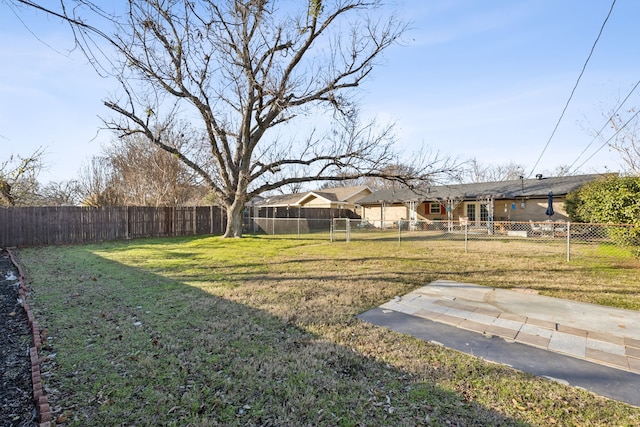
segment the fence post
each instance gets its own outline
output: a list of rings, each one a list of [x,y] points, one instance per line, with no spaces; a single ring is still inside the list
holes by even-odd
[[[468,253],[468,221],[465,222],[464,242],[465,249],[465,253]]]
[[[87,208],[81,208],[81,210],[80,221],[81,243],[85,243],[86,242],[86,238],[85,233],[86,225],[85,223],[86,217],[85,213]]]
[[[567,262],[570,262],[570,245],[571,227],[571,222],[567,220]]]
[[[224,210],[221,208],[219,208],[220,220],[220,230],[223,235],[226,233],[226,224],[228,221],[227,213],[226,209]]]
[[[190,234],[194,236],[197,235],[197,222],[196,207],[194,206],[190,206],[192,207],[189,207],[191,218],[191,224],[192,230]]]

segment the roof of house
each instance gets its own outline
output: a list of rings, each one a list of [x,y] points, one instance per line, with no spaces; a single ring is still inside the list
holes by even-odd
[[[340,187],[324,189],[320,191],[315,191],[312,193],[321,194],[330,194],[334,196],[338,200],[345,201],[357,194],[366,191],[371,191],[368,186],[353,186],[351,187]]]
[[[339,203],[347,202],[350,198],[362,192],[370,191],[367,186],[356,186],[352,187],[342,187],[330,188],[302,193],[269,196],[254,202],[255,206],[295,206],[302,205],[306,201],[313,198],[320,198],[324,199],[328,202]]]
[[[251,203],[255,206],[267,205],[270,206],[282,206],[295,205],[300,196],[299,194],[286,194],[284,195],[273,195],[254,199]]]
[[[299,203],[302,203],[302,201],[311,197],[320,197],[332,202],[345,202],[356,194],[371,190],[366,186],[355,186],[353,187],[344,187],[328,188],[317,191],[311,191],[305,194],[300,198]]]
[[[420,202],[453,199],[473,200],[490,197],[497,199],[538,198],[548,197],[549,191],[558,196],[565,195],[587,183],[606,176],[606,174],[591,174],[587,175],[581,175],[557,177],[544,177],[532,179],[521,179],[505,181],[478,183],[435,186],[420,188],[409,188],[377,191],[357,202],[362,205],[383,203],[400,203],[410,201]]]

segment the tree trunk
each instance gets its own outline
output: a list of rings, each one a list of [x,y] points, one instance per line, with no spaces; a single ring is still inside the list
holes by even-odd
[[[4,180],[0,178],[0,200],[4,199],[6,204],[9,206],[15,206],[15,201],[11,193],[12,188],[10,184]]]
[[[226,208],[227,212],[227,221],[225,233],[223,236],[225,238],[242,238],[243,215],[244,207],[244,202],[242,198],[237,198],[230,204],[227,204]]]

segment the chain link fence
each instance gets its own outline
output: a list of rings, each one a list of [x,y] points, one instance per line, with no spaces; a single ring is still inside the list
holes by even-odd
[[[332,227],[333,218],[274,218],[252,217],[244,222],[243,232],[247,234],[288,235],[295,235],[299,237],[302,235],[317,234],[323,234],[326,238]]]
[[[277,218],[252,218],[245,231],[252,234],[289,235],[299,237],[312,235],[318,238],[334,241],[369,240],[397,241],[400,246],[403,242],[419,242],[440,241],[458,245],[461,251],[490,251],[492,242],[514,243],[510,250],[518,251],[535,250],[566,257],[567,261],[578,256],[619,257],[627,257],[640,258],[640,227],[632,225],[591,224],[559,221],[525,222],[503,221],[474,222],[466,221],[372,221],[344,218],[322,219],[300,218],[291,219]]]
[[[528,221],[524,222],[504,221],[473,222],[467,221],[408,221],[404,220],[382,224],[370,224],[366,221],[351,222],[350,227],[355,225],[355,235],[351,233],[350,238],[358,238],[361,231],[384,230],[396,232],[399,244],[404,241],[417,240],[439,240],[460,241],[466,252],[474,249],[474,244],[493,241],[526,243],[542,247],[548,251],[565,255],[568,262],[574,254],[587,253],[592,255],[622,257],[640,257],[640,227],[626,224],[598,224],[561,221]]]

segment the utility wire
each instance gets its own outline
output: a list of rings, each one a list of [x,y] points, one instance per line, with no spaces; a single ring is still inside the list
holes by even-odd
[[[571,174],[569,172],[585,153],[597,138],[599,138],[603,131],[613,119],[614,117],[626,102],[633,93],[640,85],[640,80],[639,80],[619,105],[615,111],[614,111],[594,137],[571,165],[567,168],[567,174]],[[580,168],[576,168],[577,171]]]
[[[592,46],[589,54],[584,64],[575,84],[559,118],[553,130],[540,155],[528,176],[531,177],[547,149],[559,126],[573,97],[578,85],[599,40],[603,32],[605,26],[613,10],[616,0],[613,0],[608,13],[600,29],[598,36]]]
[[[592,158],[603,148],[625,128],[628,124],[640,114],[640,110],[639,110],[632,116],[626,121],[622,127],[621,127],[608,139],[590,156],[576,169],[579,169],[587,163]]]

